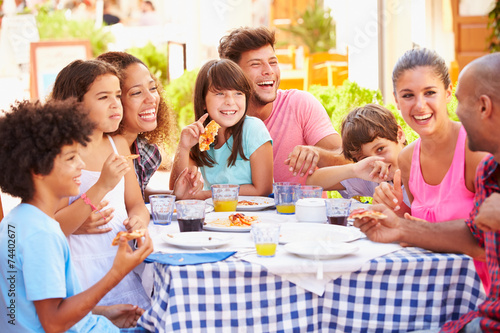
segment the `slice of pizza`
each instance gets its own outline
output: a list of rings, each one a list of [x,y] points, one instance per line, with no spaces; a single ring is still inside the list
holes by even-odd
[[[241,213],[237,213],[235,214],[230,214],[228,218],[231,222],[231,226],[248,226],[252,225],[253,222],[259,218],[256,216],[245,216],[245,215]]]
[[[130,154],[132,155],[123,156],[128,160],[132,160],[137,158],[141,155],[135,154]]]
[[[213,143],[218,132],[218,128],[222,127],[213,120],[206,126],[205,131],[205,133],[202,133],[199,138],[199,147],[200,151],[205,151],[210,149],[210,144]]]
[[[354,219],[361,219],[365,217],[371,218],[374,219],[384,219],[388,217],[385,214],[375,211],[363,209],[364,208],[361,208],[353,210],[349,216],[349,218]]]
[[[118,245],[119,241],[119,240],[122,235],[126,237],[127,241],[143,237],[145,235],[146,229],[139,229],[132,231],[128,232],[122,231],[123,232],[118,232],[116,236],[113,240],[112,242],[112,246],[114,246]]]

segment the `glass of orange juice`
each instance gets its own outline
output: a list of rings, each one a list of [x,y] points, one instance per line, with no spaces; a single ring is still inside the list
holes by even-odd
[[[257,255],[261,257],[272,257],[275,255],[277,246],[279,242],[280,228],[280,224],[270,223],[253,223],[251,231],[253,237],[256,249]]]
[[[291,182],[278,182],[273,184],[273,188],[274,196],[275,203],[278,214],[295,214],[295,204],[298,199],[300,188],[300,184]]]
[[[225,184],[217,184],[211,186],[212,198],[214,206],[214,210],[217,212],[236,211],[237,206],[238,202],[239,189],[239,185]]]

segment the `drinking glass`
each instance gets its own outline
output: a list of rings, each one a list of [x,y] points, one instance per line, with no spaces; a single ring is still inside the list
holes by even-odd
[[[205,201],[201,200],[181,200],[176,203],[177,215],[177,219],[179,226],[180,232],[195,231],[202,231],[205,217]]]
[[[173,195],[159,194],[161,195],[150,195],[149,197],[151,208],[151,213],[153,220],[153,224],[164,225],[169,225],[171,222],[173,211],[174,213],[175,196]]]
[[[211,186],[212,196],[214,207],[215,212],[236,211],[237,205],[238,205],[239,185],[225,184],[217,184]]]
[[[277,246],[279,242],[280,230],[280,225],[272,223],[256,223],[252,225],[251,233],[252,233],[255,244],[257,255],[261,257],[272,257],[275,255]]]
[[[337,198],[332,199],[326,199],[326,210],[328,221],[331,224],[347,226],[347,220],[350,212],[351,200],[349,199]]]
[[[273,183],[273,187],[274,197],[275,203],[278,214],[295,214],[295,204],[298,199],[299,189],[300,191],[300,183],[284,182]]]

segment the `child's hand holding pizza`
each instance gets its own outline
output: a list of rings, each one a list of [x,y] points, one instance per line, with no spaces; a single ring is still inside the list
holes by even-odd
[[[132,232],[119,232],[113,241],[113,245],[117,245],[119,246],[111,271],[115,271],[120,279],[131,271],[131,270],[144,261],[147,256],[153,252],[153,244],[148,232],[147,229],[140,229]],[[136,238],[137,243],[135,251],[129,246],[128,241]]]
[[[193,123],[183,128],[181,132],[179,144],[179,148],[182,148],[186,150],[189,150],[199,142],[200,135],[205,132],[204,123],[208,116],[208,112],[199,119]]]

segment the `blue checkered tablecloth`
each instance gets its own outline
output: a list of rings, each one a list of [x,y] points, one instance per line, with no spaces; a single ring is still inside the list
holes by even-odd
[[[341,277],[329,283],[323,296],[309,292],[267,271],[259,265],[233,259],[207,264],[183,266],[171,266],[155,263],[155,293],[152,306],[139,320],[139,324],[146,329],[155,332],[364,332],[404,332],[437,327],[473,309],[484,300],[484,294],[472,260],[465,255],[432,253],[418,248],[407,248],[369,261],[358,271]]]

